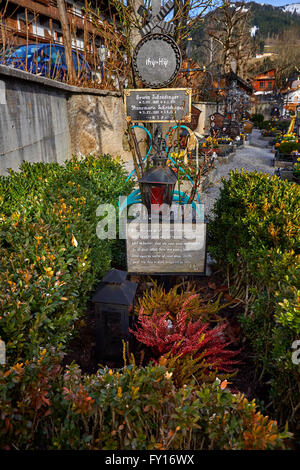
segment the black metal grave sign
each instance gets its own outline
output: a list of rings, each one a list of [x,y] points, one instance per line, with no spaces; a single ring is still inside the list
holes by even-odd
[[[191,122],[191,101],[192,89],[179,88],[167,89],[169,88],[156,90],[150,89],[130,89],[124,91],[125,99],[125,109],[126,117],[128,122],[176,122],[180,121]]]
[[[174,2],[170,0],[162,7],[161,0],[152,0],[152,8],[150,20],[142,29],[141,33],[144,37],[135,48],[132,61],[133,68],[136,75],[143,84],[151,88],[162,88],[167,86],[174,81],[180,69],[182,61],[181,53],[177,44],[170,35],[174,32],[174,26],[170,23],[165,22],[164,19],[174,6]]]
[[[166,86],[173,82],[179,72],[182,62],[180,49],[173,39],[169,36],[165,34],[149,34],[142,39],[138,44],[135,49],[133,57],[133,67],[139,79],[147,86],[153,88],[161,88]]]

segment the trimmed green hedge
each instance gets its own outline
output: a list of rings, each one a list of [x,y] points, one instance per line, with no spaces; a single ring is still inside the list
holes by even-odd
[[[117,203],[117,197],[130,191],[132,183],[125,183],[126,174],[118,163],[105,156],[99,159],[88,157],[81,161],[74,159],[63,167],[55,164],[24,165],[21,172],[0,180],[0,215],[2,222],[0,237],[1,267],[0,319],[1,337],[6,341],[8,356],[7,364],[0,367],[0,449],[35,449],[89,449],[164,450],[175,449],[277,449],[286,447],[285,439],[291,436],[286,429],[281,434],[276,422],[258,412],[254,401],[250,403],[245,397],[228,390],[226,380],[200,386],[192,379],[182,386],[177,386],[173,376],[173,370],[168,368],[165,360],[156,365],[150,364],[143,368],[138,368],[124,348],[125,368],[118,370],[100,369],[94,376],[83,375],[77,365],[73,364],[63,370],[61,352],[74,330],[74,325],[84,309],[88,293],[95,282],[109,267],[113,251],[117,251],[115,241],[100,241],[96,235],[96,208],[102,202]]]
[[[214,214],[209,225],[209,252],[224,268],[227,273],[233,295],[245,301],[245,313],[240,319],[247,337],[251,340],[256,356],[257,363],[264,378],[271,386],[270,396],[273,402],[273,406],[282,422],[287,418],[295,425],[300,416],[300,392],[299,388],[300,374],[300,366],[292,362],[292,345],[295,340],[300,339],[300,250],[300,232],[299,228],[300,216],[300,186],[281,180],[276,176],[235,171],[231,172],[229,181],[224,180],[219,199],[214,206]]]
[[[118,196],[128,194],[133,183],[125,183],[126,173],[120,164],[107,155],[97,158],[89,156],[81,160],[74,158],[63,166],[53,163],[23,164],[19,173],[11,172],[9,176],[0,178],[0,216],[1,220],[0,237],[0,338],[6,342],[7,360],[9,364],[30,358],[36,354],[40,347],[64,345],[72,335],[75,323],[84,310],[88,294],[97,280],[110,268],[114,246],[118,242],[113,240],[98,240],[96,233],[96,225],[99,219],[96,215],[96,209],[100,203],[112,203],[117,206]]]
[[[3,373],[0,367],[0,449],[41,450],[142,450],[247,449],[276,449],[285,448],[285,438],[291,437],[287,430],[280,433],[276,422],[258,412],[254,401],[250,403],[242,394],[233,395],[226,387],[227,383],[218,380],[210,384],[196,385],[193,381],[177,388],[172,379],[172,372],[163,365],[150,365],[141,369],[132,363],[120,370],[101,369],[93,376],[83,375],[77,365],[73,364],[64,371],[60,368],[61,358],[45,350],[35,359],[25,364],[17,364]]]

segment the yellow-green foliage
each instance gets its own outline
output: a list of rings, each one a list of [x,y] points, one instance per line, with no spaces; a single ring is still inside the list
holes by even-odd
[[[205,322],[216,322],[222,320],[218,313],[218,312],[227,305],[221,304],[222,294],[219,294],[217,298],[214,302],[211,302],[200,294],[196,294],[196,289],[194,287],[187,291],[180,290],[180,286],[175,286],[168,292],[160,285],[159,285],[153,280],[154,286],[143,293],[136,306],[136,313],[138,314],[142,307],[143,309],[143,315],[151,315],[155,312],[162,315],[167,312],[169,313],[169,318],[174,320],[183,307],[187,313],[189,319],[197,320],[201,318]]]
[[[271,177],[265,174],[241,172],[231,172],[228,181],[223,180],[223,187],[214,208],[214,218],[209,225],[209,251],[228,275],[233,295],[245,300],[247,308],[240,319],[247,336],[250,340],[254,349],[258,366],[268,375],[268,382],[271,386],[271,394],[275,409],[282,421],[289,417],[295,424],[299,418],[299,406],[300,396],[298,384],[300,380],[299,367],[291,361],[292,344],[300,335],[299,306],[300,274],[300,186],[286,181],[282,181],[276,176]]]
[[[133,184],[125,182],[126,174],[122,166],[107,155],[99,158],[88,156],[81,160],[74,158],[63,165],[38,163],[34,164],[24,163],[18,173],[10,172],[9,176],[0,178],[0,316],[0,338],[6,343],[7,361],[11,363],[30,358],[42,347],[67,343],[74,330],[74,323],[84,311],[89,293],[94,284],[110,267],[115,240],[99,240],[96,233],[96,227],[99,220],[96,216],[96,211],[99,204],[109,202],[117,206],[119,193],[127,194]]]

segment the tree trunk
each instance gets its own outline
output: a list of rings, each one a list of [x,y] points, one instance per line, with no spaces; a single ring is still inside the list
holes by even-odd
[[[131,40],[132,52],[142,37],[140,31],[137,27],[133,27],[131,30],[130,39]],[[128,5],[130,5],[132,9],[133,13],[133,14],[136,18],[140,18],[137,12],[140,6],[144,6],[144,0],[128,0]]]
[[[57,0],[59,15],[62,29],[65,52],[66,61],[68,73],[68,79],[74,82],[76,77],[75,78],[75,73],[73,61],[72,56],[72,40],[67,14],[64,0]]]

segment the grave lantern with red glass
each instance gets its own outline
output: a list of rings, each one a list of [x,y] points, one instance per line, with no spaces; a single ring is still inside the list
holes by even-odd
[[[139,180],[143,194],[143,199],[149,214],[151,213],[151,205],[161,206],[163,204],[171,205],[172,203],[174,191],[177,180],[177,176],[171,168],[167,166],[167,159],[162,148],[163,140],[159,135],[156,142],[156,151],[153,157],[152,156],[153,165],[149,170],[144,173],[143,177]]]

